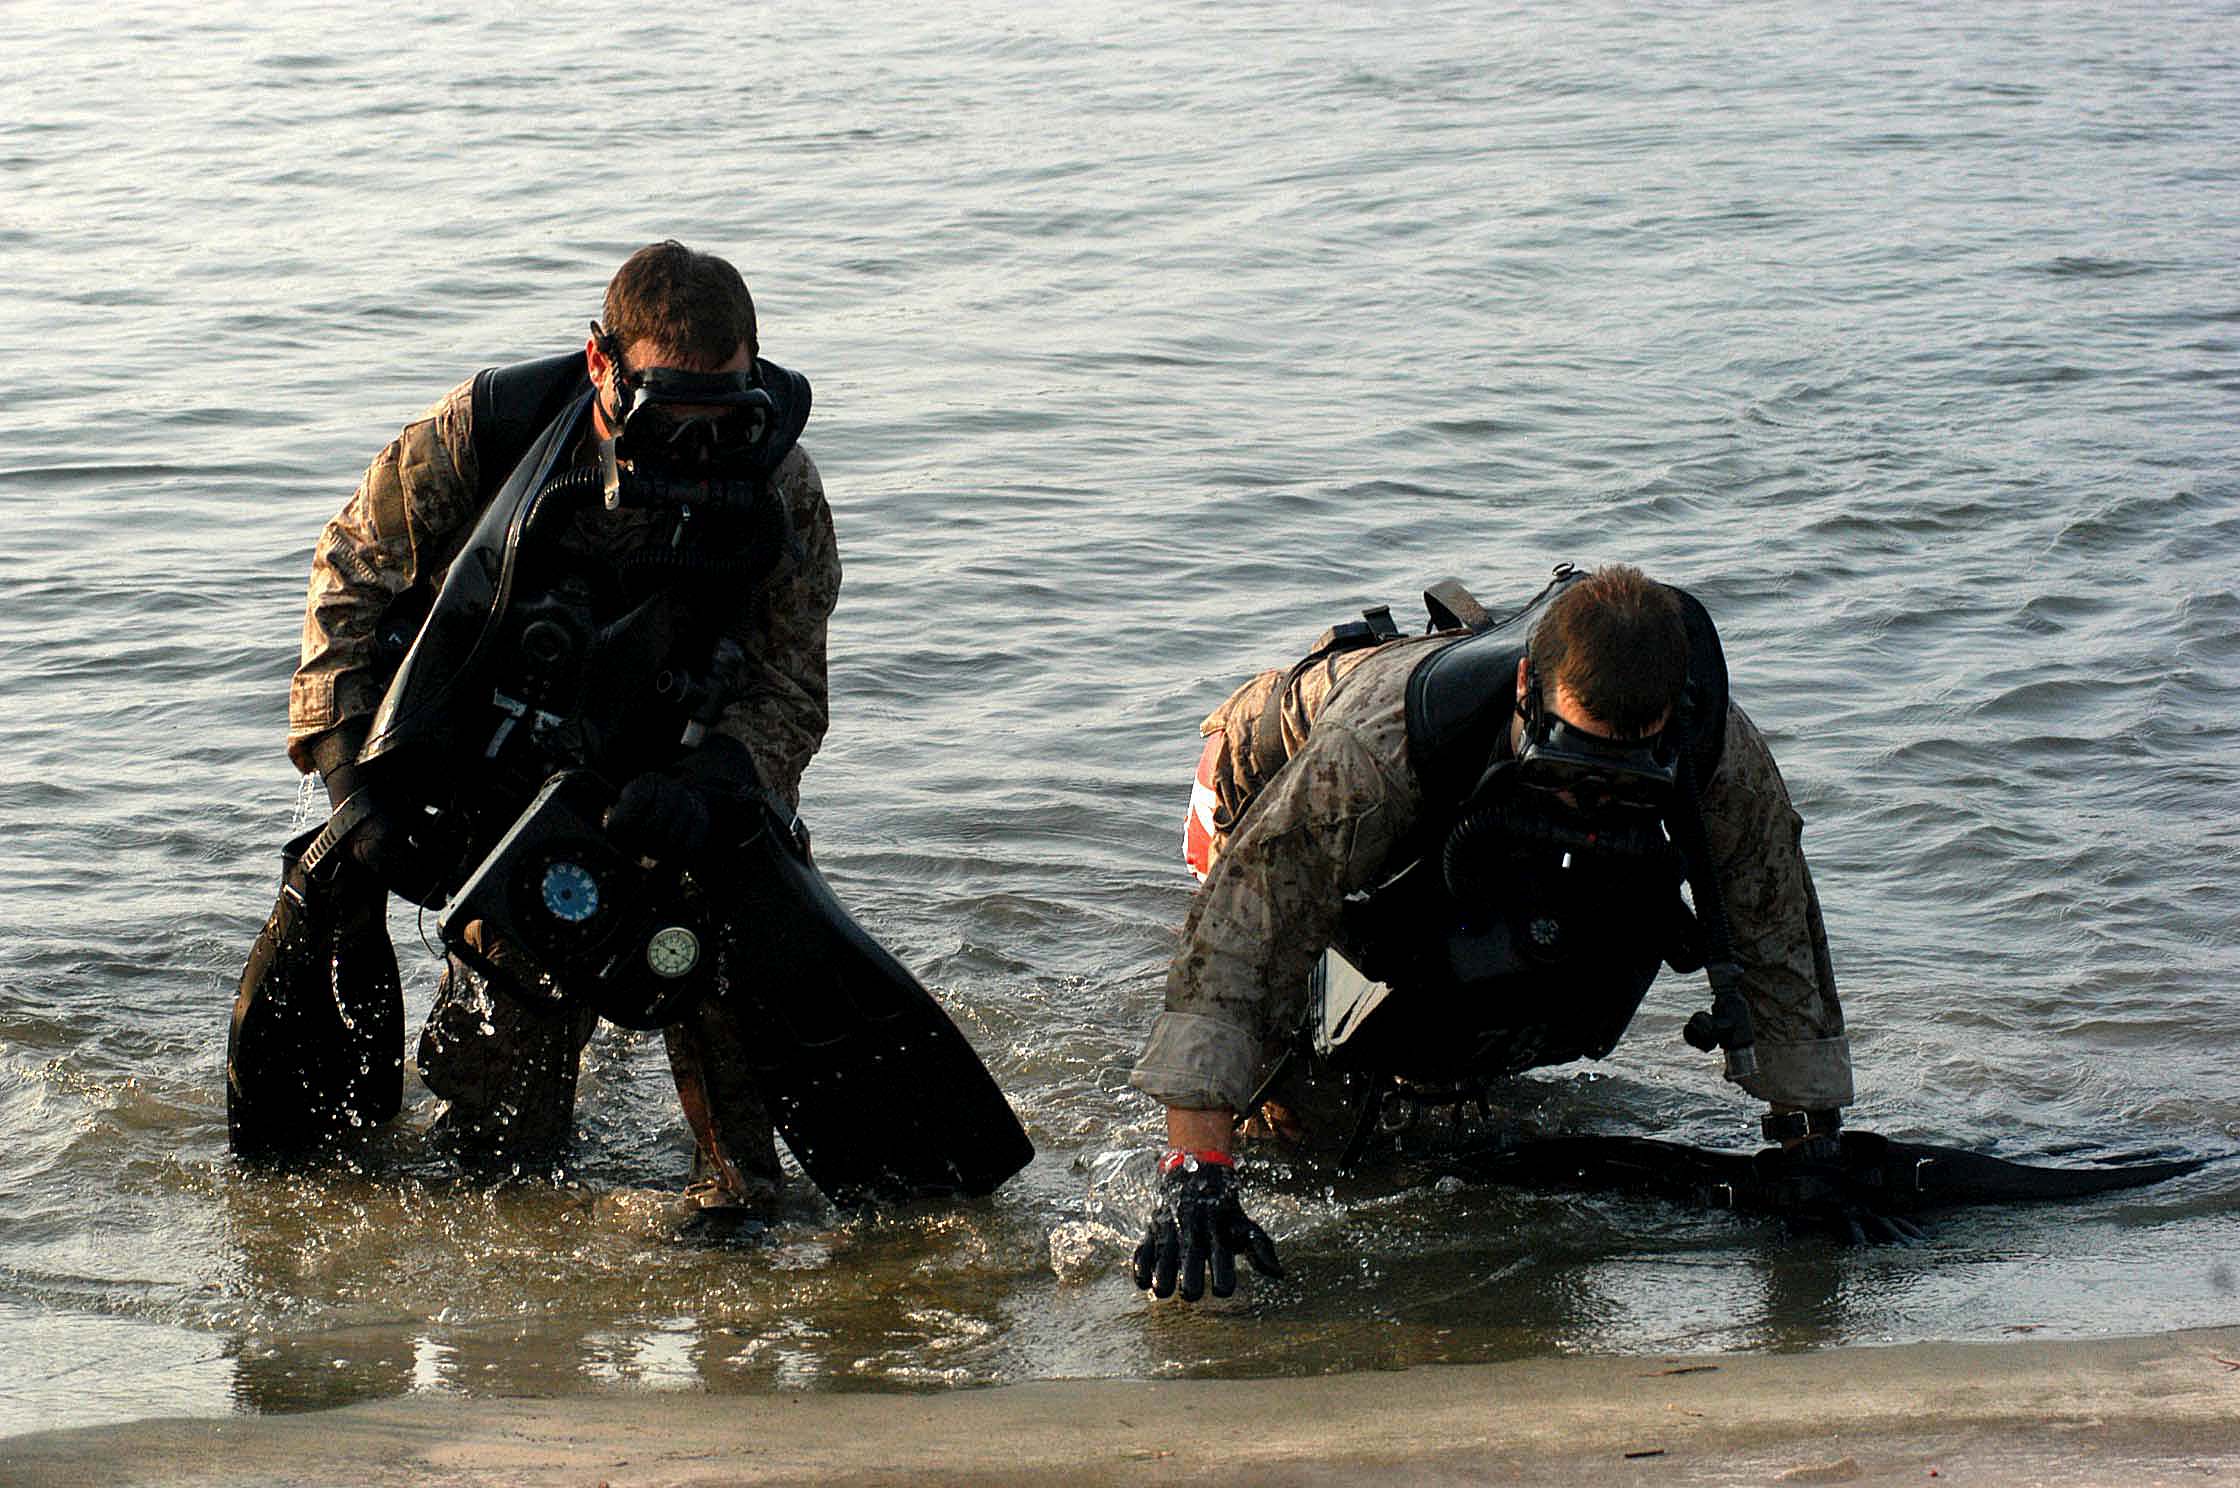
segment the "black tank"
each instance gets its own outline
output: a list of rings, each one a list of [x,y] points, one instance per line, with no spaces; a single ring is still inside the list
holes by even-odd
[[[578,525],[601,511],[603,493],[598,465],[583,461],[593,396],[578,352],[483,372],[473,383],[479,482],[491,497],[396,668],[359,759],[367,778],[406,807],[432,856],[452,866],[426,903],[441,903],[558,770],[588,769],[617,782],[675,760],[694,716],[709,712],[724,621],[796,545],[783,505],[766,479],[797,442],[811,402],[806,378],[769,362],[756,364],[781,411],[758,455],[762,496],[745,511],[671,513],[660,519],[689,525],[689,539],[608,550],[582,540]]]
[[[1693,921],[1679,892],[1687,864],[1656,823],[1592,834],[1536,808],[1506,782],[1517,673],[1529,623],[1577,574],[1563,574],[1533,602],[1500,624],[1441,649],[1411,672],[1405,696],[1410,758],[1426,795],[1421,822],[1406,851],[1407,866],[1371,892],[1348,902],[1336,950],[1382,993],[1362,987],[1359,1009],[1326,1009],[1324,1028],[1341,1027],[1344,1037],[1321,1050],[1331,1065],[1439,1080],[1482,1078],[1608,1054],[1627,1028],[1662,963],[1690,969],[1700,963]],[[1696,781],[1708,779],[1722,757],[1728,705],[1728,673],[1716,629],[1700,601],[1676,588],[1690,640],[1688,674],[1678,719]]]

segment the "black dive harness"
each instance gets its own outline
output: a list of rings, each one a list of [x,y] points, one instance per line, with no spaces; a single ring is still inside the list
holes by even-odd
[[[771,478],[805,424],[811,398],[805,378],[765,361],[724,381],[752,406],[722,444],[726,463],[687,471],[628,454],[631,428],[600,442],[599,460],[581,464],[594,397],[580,352],[484,373],[475,381],[475,441],[484,476],[504,472],[479,521],[420,620],[376,715],[357,767],[436,869],[435,883],[389,887],[440,915],[445,949],[541,1003],[588,1004],[625,1027],[660,1027],[706,990],[716,915],[690,869],[636,862],[607,843],[601,821],[619,783],[689,757],[744,684],[744,657],[723,631],[744,600],[797,545]],[[697,406],[726,404],[725,390],[695,383],[672,391]],[[412,596],[381,629],[394,636],[411,623]],[[645,433],[646,392],[662,375],[645,374],[635,428]],[[745,778],[737,792],[766,802],[760,782]]]
[[[1511,748],[1517,678],[1529,624],[1580,572],[1565,564],[1539,596],[1497,619],[1447,583],[1427,594],[1434,632],[1468,630],[1410,672],[1405,703],[1410,757],[1425,795],[1421,824],[1395,858],[1407,866],[1347,904],[1335,944],[1321,966],[1308,1042],[1325,1067],[1370,1078],[1370,1103],[1346,1155],[1358,1158],[1391,1095],[1433,1104],[1481,1099],[1486,1079],[1611,1052],[1631,1021],[1662,963],[1684,972],[1703,965],[1713,986],[1713,1007],[1692,1017],[1684,1035],[1695,1048],[1723,1048],[1730,1080],[1755,1072],[1754,1041],[1721,894],[1701,819],[1699,792],[1723,756],[1729,681],[1715,626],[1698,600],[1676,588],[1688,639],[1687,685],[1671,722],[1655,741],[1607,741],[1530,710],[1523,748]],[[1292,675],[1340,650],[1381,643],[1399,634],[1384,609],[1332,631]],[[1678,892],[1684,881],[1692,891],[1693,914]],[[1276,736],[1267,719],[1257,742]]]

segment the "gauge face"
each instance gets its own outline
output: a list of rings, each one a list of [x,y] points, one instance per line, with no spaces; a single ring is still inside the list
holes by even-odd
[[[599,883],[589,870],[574,862],[559,859],[547,866],[541,884],[541,896],[545,909],[555,917],[570,924],[580,924],[597,913],[600,903]]]
[[[693,970],[700,958],[701,948],[697,937],[691,929],[681,926],[667,926],[656,931],[647,942],[645,956],[649,968],[658,975],[668,978],[682,977]]]

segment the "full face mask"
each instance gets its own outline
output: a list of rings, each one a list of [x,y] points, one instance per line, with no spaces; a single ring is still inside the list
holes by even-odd
[[[759,456],[775,419],[775,405],[753,366],[734,372],[696,372],[659,367],[628,371],[614,339],[594,323],[592,331],[615,368],[616,403],[601,406],[613,435],[600,443],[605,505],[611,510],[668,506],[743,509],[755,500],[763,473]]]
[[[1586,816],[1657,817],[1671,802],[1677,776],[1678,750],[1671,727],[1639,740],[1615,740],[1588,731],[1565,720],[1544,703],[1538,673],[1529,671],[1523,708],[1524,736],[1515,765],[1519,786],[1567,799],[1573,811]]]

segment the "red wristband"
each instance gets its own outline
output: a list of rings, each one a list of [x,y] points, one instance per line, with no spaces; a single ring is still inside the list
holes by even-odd
[[[1234,1158],[1228,1153],[1216,1150],[1188,1150],[1170,1147],[1163,1154],[1159,1163],[1159,1173],[1165,1174],[1194,1161],[1198,1164],[1212,1164],[1234,1169]]]

